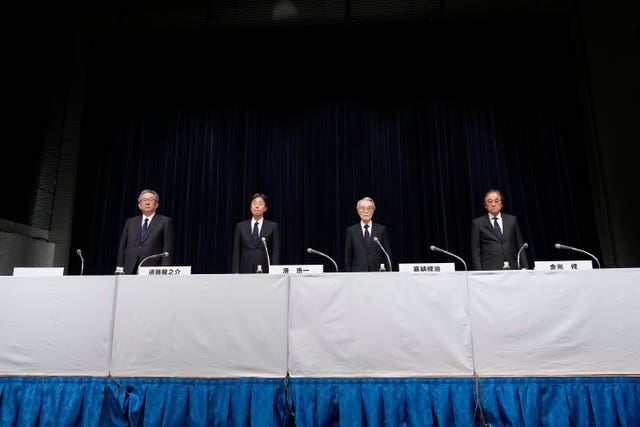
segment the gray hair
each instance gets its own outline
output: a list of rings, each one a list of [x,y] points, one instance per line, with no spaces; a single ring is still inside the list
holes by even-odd
[[[370,197],[363,197],[362,199],[358,200],[356,207],[358,209],[360,206],[361,202],[366,201],[371,202],[373,206],[374,211],[376,207],[375,204],[374,200]]]
[[[141,191],[138,197],[138,204],[141,200],[143,195],[147,193],[150,193],[154,195],[157,203],[158,201],[159,203],[159,196],[157,192],[153,190],[149,189],[145,189]]]
[[[487,196],[491,193],[496,193],[499,195],[500,199],[504,206],[504,197],[501,192],[500,190],[494,189],[490,189],[485,193],[482,201],[482,205],[485,206],[486,204],[485,200]]]

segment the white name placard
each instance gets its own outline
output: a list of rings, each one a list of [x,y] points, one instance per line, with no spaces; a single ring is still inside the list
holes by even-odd
[[[319,264],[315,264],[313,265],[271,265],[269,268],[269,274],[280,274],[278,275],[287,274],[319,274],[323,273],[323,265]]]
[[[399,263],[399,272],[412,273],[434,273],[451,272],[455,271],[455,263]]]
[[[590,270],[593,268],[591,260],[581,260],[577,261],[535,261],[534,266],[534,270],[551,271],[562,271],[585,270]]]
[[[13,276],[32,277],[48,277],[63,276],[64,271],[64,267],[14,267]]]
[[[143,266],[139,268],[138,275],[151,276],[178,276],[191,275],[191,266]]]

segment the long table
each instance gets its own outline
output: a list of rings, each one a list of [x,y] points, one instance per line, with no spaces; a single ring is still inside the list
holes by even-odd
[[[640,371],[640,269],[608,269],[587,271],[537,271],[426,273],[333,273],[311,275],[84,276],[48,278],[0,277],[0,374],[5,388],[29,384],[30,377],[50,377],[106,379],[105,385],[114,395],[132,393],[133,383],[149,397],[149,387],[161,394],[167,378],[224,386],[235,390],[231,395],[250,402],[244,419],[281,425],[292,415],[294,405],[298,425],[314,424],[338,413],[343,421],[365,417],[365,409],[350,411],[336,402],[348,402],[350,397],[340,394],[351,387],[366,391],[374,413],[389,396],[384,387],[401,385],[406,398],[412,389],[418,401],[441,392],[448,396],[452,407],[442,413],[430,412],[431,420],[442,422],[449,415],[466,422],[476,409],[478,384],[495,385],[501,390],[510,382],[527,377],[527,384],[561,378],[589,378],[588,385],[604,375],[607,384],[623,382],[632,389],[616,399],[640,407],[637,377]],[[500,416],[499,398],[493,395],[488,418]],[[326,414],[308,410],[308,399],[314,399],[313,409],[321,405],[324,392]],[[263,395],[266,416],[251,399]],[[118,406],[131,424],[131,407]],[[0,410],[7,412],[6,400],[0,392]],[[147,424],[152,410],[140,406]],[[262,394],[250,390],[261,386]]]

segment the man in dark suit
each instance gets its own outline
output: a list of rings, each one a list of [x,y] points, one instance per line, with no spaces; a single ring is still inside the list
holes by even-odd
[[[232,273],[244,273],[269,272],[269,264],[279,265],[280,260],[280,240],[278,223],[264,219],[264,214],[268,208],[268,200],[265,194],[257,193],[251,197],[250,208],[252,219],[240,222],[236,225],[233,248],[232,267]],[[265,239],[270,258],[269,262],[263,241]]]
[[[381,271],[381,265],[385,265],[386,271],[391,271],[392,269],[384,253],[375,241],[376,236],[390,257],[390,245],[388,236],[386,231],[386,227],[378,223],[374,224],[372,221],[375,209],[375,202],[369,197],[365,197],[357,202],[357,212],[360,217],[361,221],[347,228],[345,240],[345,270],[356,272],[377,271]]]
[[[472,220],[471,235],[472,269],[477,270],[497,270],[506,268],[518,269],[517,255],[524,242],[521,233],[516,217],[511,215],[501,213],[504,199],[500,191],[491,189],[484,196],[484,206],[488,214]],[[525,251],[521,252],[520,268],[529,268]]]
[[[143,214],[127,219],[122,232],[119,245],[116,271],[122,271],[126,274],[136,273],[138,264],[146,257],[168,251],[169,256],[148,260],[144,266],[169,265],[173,264],[175,237],[171,218],[156,213],[159,203],[159,196],[154,190],[144,189],[138,197],[138,207]]]

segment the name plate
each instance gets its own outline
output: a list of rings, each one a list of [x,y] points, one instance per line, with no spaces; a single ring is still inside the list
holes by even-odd
[[[32,277],[50,277],[63,276],[64,271],[64,267],[14,267],[13,272],[13,276]]]
[[[318,264],[316,265],[271,265],[269,268],[269,274],[280,274],[278,275],[287,274],[319,274],[323,273],[323,264]]]
[[[138,275],[153,276],[178,276],[191,275],[191,266],[143,266],[139,268]]]
[[[454,272],[455,270],[455,263],[399,263],[399,272],[412,273],[431,273]]]
[[[535,261],[534,266],[534,270],[551,271],[562,271],[585,270],[589,270],[593,269],[592,262],[591,260],[580,260],[578,261]]]

